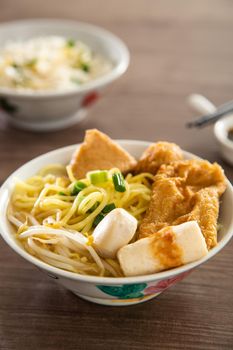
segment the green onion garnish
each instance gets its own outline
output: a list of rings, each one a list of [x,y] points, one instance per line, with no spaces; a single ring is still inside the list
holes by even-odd
[[[109,203],[111,204],[108,204],[103,208],[102,213],[106,214],[110,212],[117,207],[115,205],[114,203]]]
[[[93,222],[93,227],[96,227],[104,217],[105,216],[101,213],[97,215]]]
[[[107,205],[103,208],[102,212],[97,215],[93,222],[93,227],[95,228],[105,216],[105,214],[109,213],[110,212],[117,207],[115,205],[114,203],[111,203]],[[93,207],[95,207],[93,211],[95,210],[100,203],[98,202],[96,202],[94,206],[90,209],[89,208],[88,214],[90,210],[92,210]]]
[[[75,40],[73,39],[68,39],[66,42],[66,46],[71,48],[72,47],[76,46],[75,45]]]
[[[87,212],[87,213],[91,213],[94,212],[95,209],[99,206],[100,202],[98,200]]]
[[[11,65],[13,68],[18,69],[20,68],[20,65],[16,64],[18,63],[13,62]]]
[[[24,65],[29,68],[33,68],[36,64],[37,63],[37,59],[35,58],[30,60]]]
[[[90,71],[90,65],[86,63],[82,62],[80,66],[80,67],[83,71],[88,72]]]
[[[98,170],[100,171],[94,171],[88,172],[88,174],[87,175],[91,183],[94,185],[106,182],[108,181],[108,172],[104,170],[102,171]]]
[[[80,181],[77,181],[75,184],[71,193],[72,196],[76,195],[82,190],[88,186],[84,183]]]
[[[65,196],[67,195],[63,192],[59,192],[58,194],[64,196]]]
[[[119,172],[112,174],[112,179],[114,184],[115,190],[118,192],[125,192],[126,190],[125,181],[123,175]]]

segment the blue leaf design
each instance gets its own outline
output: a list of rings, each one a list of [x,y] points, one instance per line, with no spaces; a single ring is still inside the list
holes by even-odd
[[[129,284],[118,286],[114,286],[98,285],[97,288],[101,290],[103,292],[109,295],[117,297],[120,299],[126,299],[142,297],[144,296],[143,293],[141,293],[147,286],[147,284],[145,283],[141,283],[139,284]]]

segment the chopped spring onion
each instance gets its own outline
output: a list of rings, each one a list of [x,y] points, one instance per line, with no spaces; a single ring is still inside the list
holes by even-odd
[[[91,171],[87,173],[87,176],[92,184],[95,185],[101,183],[107,182],[108,178],[108,171],[104,170],[100,170],[98,171]]]
[[[33,68],[36,64],[37,63],[37,59],[35,58],[30,60],[24,65],[29,68]]]
[[[73,39],[68,39],[66,43],[66,46],[71,48],[72,47],[76,46],[75,45],[75,40]]]
[[[107,214],[112,211],[112,210],[116,208],[115,204],[113,203],[109,203],[111,204],[106,205],[101,212],[102,213],[99,213],[96,217],[93,222],[93,227],[95,228],[105,216]],[[99,204],[99,202],[96,202],[94,206],[90,209],[89,210],[89,211],[92,210],[91,212],[92,212],[96,209]]]
[[[106,214],[110,212],[117,207],[115,205],[114,203],[109,203],[111,204],[108,204],[103,208],[102,213]]]
[[[87,213],[91,213],[94,212],[95,209],[99,206],[100,202],[98,200],[87,212]]]
[[[72,197],[74,195],[76,195],[82,190],[86,187],[88,186],[84,183],[80,181],[77,181],[75,184],[71,193]]]
[[[100,220],[101,222],[104,217],[105,216],[101,213],[97,215],[93,222],[93,227],[95,228],[100,222]]]
[[[112,174],[112,179],[114,184],[115,190],[118,192],[125,192],[126,190],[125,181],[123,175],[119,172]]]
[[[18,69],[21,67],[16,63],[14,61],[11,65],[13,68]]]
[[[61,191],[62,192],[57,193],[60,195],[65,196],[66,194],[65,193]]]
[[[82,62],[80,67],[81,67],[82,70],[86,72],[89,72],[90,70],[90,65],[84,62]]]

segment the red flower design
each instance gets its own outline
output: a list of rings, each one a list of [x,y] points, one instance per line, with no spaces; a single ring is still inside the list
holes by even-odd
[[[82,107],[87,107],[94,103],[95,102],[96,102],[99,97],[99,94],[97,92],[93,92],[85,96],[82,102]]]
[[[183,273],[175,276],[168,279],[159,281],[156,285],[154,285],[150,286],[145,289],[144,290],[144,294],[146,295],[163,292],[165,290],[169,287],[175,284],[180,281],[192,271],[190,270],[188,271]]]

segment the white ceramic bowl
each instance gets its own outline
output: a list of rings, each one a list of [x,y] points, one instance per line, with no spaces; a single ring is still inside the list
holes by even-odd
[[[11,248],[29,262],[35,265],[49,276],[80,297],[96,303],[108,305],[131,305],[145,301],[155,297],[165,290],[185,277],[193,269],[208,260],[221,250],[231,238],[233,233],[233,217],[232,213],[233,201],[233,189],[229,181],[227,183],[227,189],[222,198],[219,222],[221,223],[221,229],[218,235],[218,245],[211,250],[206,257],[195,262],[176,268],[166,271],[150,275],[135,277],[109,278],[101,277],[85,276],[62,270],[49,265],[32,256],[23,249],[20,244],[15,238],[11,226],[7,220],[6,213],[8,203],[14,183],[14,178],[25,179],[35,174],[39,169],[47,164],[58,162],[64,164],[68,163],[77,145],[73,145],[50,152],[34,159],[15,171],[6,181],[2,186],[0,193],[0,230],[3,238]],[[144,150],[149,146],[149,142],[122,140],[118,143],[138,159]],[[194,155],[184,152],[186,159],[194,158]]]
[[[214,124],[214,134],[217,141],[219,147],[220,153],[225,160],[233,166],[233,142],[229,140],[227,136],[230,129],[233,129],[233,114],[227,116],[222,118]],[[205,96],[198,94],[191,94],[188,99],[190,106],[202,114],[210,114],[216,112],[216,106],[209,100]]]
[[[214,128],[214,133],[219,146],[220,151],[222,156],[226,161],[232,165],[233,165],[233,141],[230,141],[227,136],[230,129],[233,129],[233,115],[229,115],[221,119],[215,123]]]
[[[71,91],[37,92],[33,91],[25,92],[0,87],[0,104],[12,124],[21,128],[37,131],[46,131],[59,129],[70,126],[84,118],[87,111],[87,107],[99,96],[99,92],[105,87],[121,76],[127,69],[129,62],[129,51],[123,42],[117,37],[111,33],[101,28],[89,24],[67,20],[45,19],[34,19],[32,20],[23,20],[4,23],[0,25],[0,47],[10,40],[24,40],[40,36],[57,35],[80,40],[90,46],[93,50],[112,62],[114,66],[112,70],[103,76],[85,84],[81,87]]]

